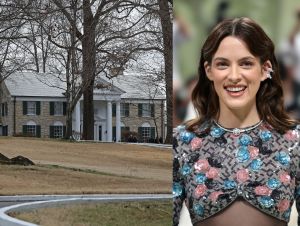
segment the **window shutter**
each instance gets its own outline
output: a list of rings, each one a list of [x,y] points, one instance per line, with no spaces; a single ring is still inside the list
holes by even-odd
[[[40,115],[40,101],[36,101],[36,115]]]
[[[151,138],[155,139],[155,127],[151,127]]]
[[[23,125],[22,128],[22,134],[25,135],[27,134],[27,125]]]
[[[154,111],[155,107],[154,109],[154,104],[151,104],[151,117],[155,117],[154,113],[156,113]]]
[[[142,115],[142,107],[143,105],[142,104],[138,104],[138,116],[141,117]]]
[[[49,136],[50,138],[54,138],[54,126],[50,126],[50,132]],[[50,101],[50,103],[51,103],[51,102]]]
[[[5,116],[9,115],[8,114],[8,104],[9,103],[5,102]]]
[[[63,126],[63,138],[65,138],[66,132],[66,126]]]
[[[63,102],[63,115],[67,115],[66,114],[67,103],[65,102]]]
[[[112,117],[116,117],[116,103],[112,103]]]
[[[129,107],[130,107],[129,103],[125,103],[125,117],[129,117]]]
[[[54,102],[49,102],[50,106],[50,115],[54,115]]]
[[[36,127],[36,137],[41,137],[41,127],[42,126],[38,125]]]
[[[4,104],[2,102],[1,107],[1,115],[4,116]]]
[[[143,140],[143,127],[138,127],[138,131],[139,141]]]
[[[23,101],[23,115],[27,115],[27,101]]]

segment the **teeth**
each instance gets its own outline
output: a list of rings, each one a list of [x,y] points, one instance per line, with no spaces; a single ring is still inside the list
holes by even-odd
[[[244,90],[244,87],[226,87],[226,91],[227,90],[231,92],[238,92]]]

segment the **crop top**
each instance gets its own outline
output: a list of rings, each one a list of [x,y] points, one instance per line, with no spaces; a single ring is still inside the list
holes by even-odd
[[[300,181],[299,164],[300,148],[299,141],[300,125],[293,127],[284,134],[278,132],[265,122],[250,130],[243,132],[238,135],[225,130],[217,125],[213,120],[207,120],[193,132],[186,131],[185,126],[179,126],[175,129],[173,143],[174,156],[173,163],[173,225],[177,226],[183,201],[185,201],[190,214],[193,225],[223,210],[238,198],[242,198],[259,210],[280,220],[289,221],[292,206],[295,198],[297,210],[300,211]],[[298,226],[300,221],[298,216]]]

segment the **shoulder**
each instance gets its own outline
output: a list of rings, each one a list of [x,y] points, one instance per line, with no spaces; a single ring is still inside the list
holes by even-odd
[[[173,148],[175,152],[175,153],[179,153],[180,151],[184,150],[184,152],[187,152],[192,149],[198,146],[202,141],[202,140],[205,136],[209,135],[211,126],[211,121],[204,121],[204,122],[198,125],[194,126],[192,130],[188,129],[188,126],[185,124],[180,125],[173,129]]]

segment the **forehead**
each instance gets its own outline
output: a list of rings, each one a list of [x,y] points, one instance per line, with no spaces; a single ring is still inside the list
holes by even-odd
[[[221,41],[219,46],[216,52],[213,57],[213,59],[218,58],[225,58],[231,60],[239,59],[247,57],[257,58],[249,51],[247,44],[242,40],[236,37],[232,36],[227,36],[229,37],[226,37]]]

